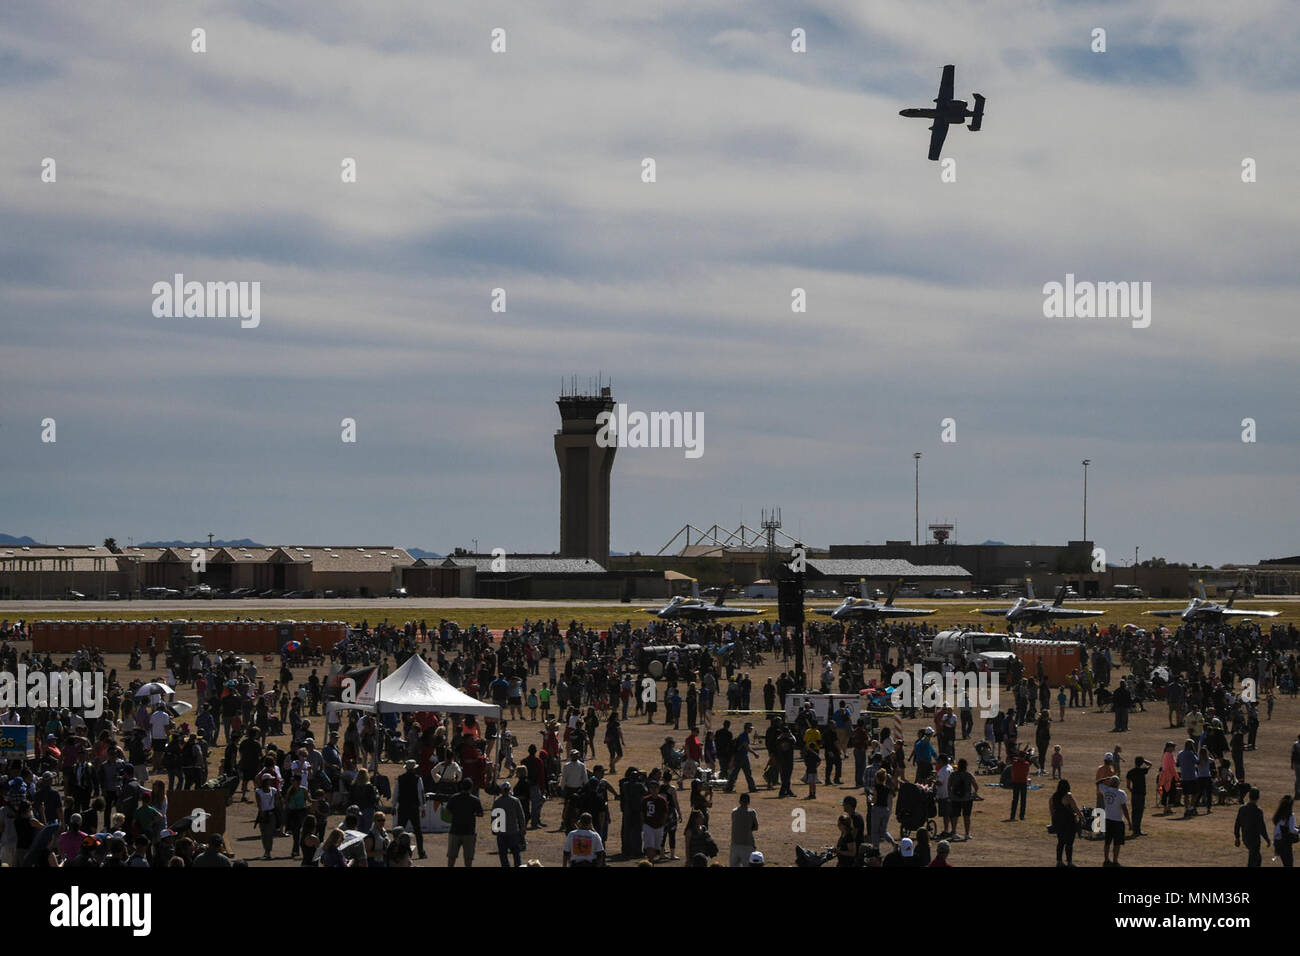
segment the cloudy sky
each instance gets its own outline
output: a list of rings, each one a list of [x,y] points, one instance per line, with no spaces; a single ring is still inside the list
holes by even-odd
[[[761,507],[780,505],[788,532],[816,545],[911,537],[914,451],[921,451],[921,521],[953,521],[958,541],[1060,542],[1081,535],[1082,458],[1090,458],[1088,532],[1117,564],[1134,551],[1215,564],[1295,553],[1300,468],[1296,365],[1300,24],[1288,2],[972,3],[644,0],[638,3],[246,3],[6,3],[0,13],[0,482],[0,531],[59,543],[217,537],[280,541],[548,551],[558,548],[557,396],[563,376],[612,377],[615,396],[634,409],[703,412],[706,453],[621,449],[613,469],[613,549],[656,551],[683,525],[756,523]],[[1150,328],[1119,318],[1045,319],[1043,285],[1065,278],[1153,283]],[[262,320],[154,318],[152,286],[178,273],[197,281],[260,281]],[[988,97],[983,131],[949,131],[956,183],[926,159],[927,123],[896,114],[934,99],[943,63],[956,63],[956,94]],[[340,441],[342,418],[357,420],[357,443]],[[344,157],[357,160],[357,183],[340,181]],[[807,313],[791,313],[793,288],[806,289]],[[1258,182],[1242,183],[1243,158],[1257,160]],[[656,159],[657,183],[641,182],[643,158]],[[955,418],[957,442],[941,442],[942,419]],[[57,442],[42,443],[42,419],[55,418]],[[507,313],[490,311],[496,287],[507,290]],[[1095,27],[1106,29],[1106,53],[1090,52]],[[793,29],[806,30],[807,53],[791,52]],[[57,182],[41,182],[43,158],[56,160]],[[1242,443],[1242,419],[1256,420],[1257,442]],[[207,53],[191,52],[193,29],[205,29]],[[505,29],[506,53],[491,52],[492,29]]]

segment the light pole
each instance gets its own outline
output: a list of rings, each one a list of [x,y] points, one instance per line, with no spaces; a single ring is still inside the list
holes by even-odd
[[[1088,466],[1091,464],[1090,459],[1083,459],[1082,462],[1084,478],[1083,485],[1083,535],[1082,540],[1087,542],[1087,486]]]
[[[915,503],[914,508],[915,519],[914,538],[914,544],[919,546],[919,462],[922,456],[921,452],[915,452],[913,455],[915,465],[914,488]]]
[[[1138,566],[1138,554],[1139,550],[1138,546],[1135,546],[1134,567],[1134,571],[1133,582],[1134,586],[1137,586],[1138,580],[1138,574],[1137,570]]]
[[[479,552],[478,539],[473,537],[474,553],[476,556]]]

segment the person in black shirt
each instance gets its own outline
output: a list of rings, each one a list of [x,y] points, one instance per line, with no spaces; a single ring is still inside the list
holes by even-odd
[[[1241,846],[1242,838],[1246,838],[1248,853],[1248,867],[1260,867],[1262,863],[1262,848],[1270,845],[1268,826],[1259,803],[1260,791],[1256,788],[1252,788],[1249,793],[1249,801],[1240,807],[1234,826],[1235,846]]]
[[[1132,832],[1133,836],[1140,836],[1145,835],[1141,829],[1141,823],[1145,807],[1146,795],[1147,776],[1152,764],[1139,755],[1135,760],[1134,765],[1127,773],[1126,778],[1130,791],[1131,819]]]
[[[465,867],[472,867],[476,841],[476,819],[484,814],[480,799],[472,793],[473,781],[465,777],[460,783],[460,790],[446,804],[451,820],[448,841],[448,866],[453,867],[459,853],[463,848]]]

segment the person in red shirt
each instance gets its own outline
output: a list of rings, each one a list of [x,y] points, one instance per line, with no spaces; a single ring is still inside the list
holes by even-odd
[[[1029,776],[1031,768],[1031,752],[1025,751],[1018,751],[1011,765],[1011,786],[1013,798],[1008,821],[1016,820],[1017,805],[1019,808],[1019,820],[1024,820],[1027,801],[1027,792]]]
[[[952,868],[949,859],[950,843],[946,840],[937,842],[935,858],[927,865],[930,867],[941,867]]]
[[[698,765],[702,757],[702,745],[699,738],[697,728],[691,727],[690,732],[684,743],[684,749],[685,759],[693,761]]]

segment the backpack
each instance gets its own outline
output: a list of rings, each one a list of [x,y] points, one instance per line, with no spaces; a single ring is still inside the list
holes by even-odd
[[[951,800],[964,801],[969,797],[969,781],[967,772],[960,772],[952,775],[949,781],[949,789]]]

